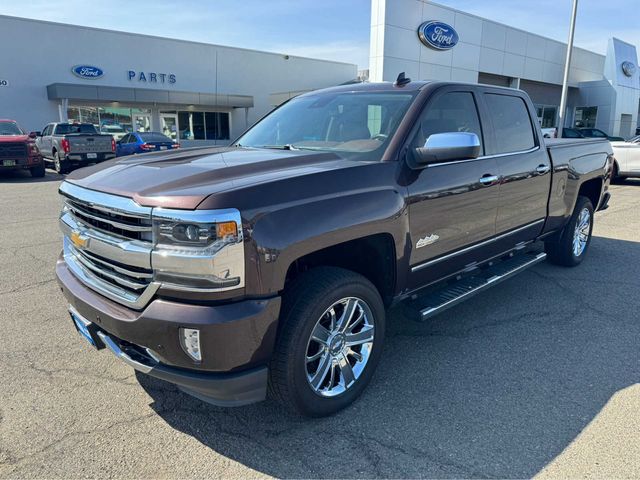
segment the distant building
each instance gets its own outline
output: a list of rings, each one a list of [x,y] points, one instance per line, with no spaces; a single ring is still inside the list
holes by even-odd
[[[372,0],[372,11],[370,45],[370,81],[393,81],[402,70],[412,79],[458,81],[516,87],[527,91],[537,108],[537,113],[543,127],[556,127],[567,44],[454,9],[422,0]],[[612,135],[629,137],[635,134],[640,106],[640,70],[635,46],[613,37],[609,42],[606,56],[579,48],[573,49],[567,112],[565,126],[580,126],[600,128]],[[419,30],[422,25],[429,33],[421,36]]]

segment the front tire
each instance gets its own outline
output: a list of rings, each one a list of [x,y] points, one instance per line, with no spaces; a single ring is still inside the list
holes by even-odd
[[[35,166],[30,168],[30,173],[33,178],[41,178],[45,176],[45,166],[43,160],[41,163]]]
[[[545,249],[549,259],[551,262],[559,265],[572,267],[580,264],[586,255],[592,236],[594,207],[591,202],[587,197],[579,196],[573,213],[569,221],[560,234],[559,238],[550,240],[545,243]]]
[[[270,368],[269,390],[272,397],[289,409],[306,416],[319,417],[332,414],[350,405],[362,392],[370,381],[381,355],[385,328],[385,309],[379,293],[372,283],[361,275],[344,269],[329,267],[319,267],[306,272],[296,279],[284,293],[279,336]]]

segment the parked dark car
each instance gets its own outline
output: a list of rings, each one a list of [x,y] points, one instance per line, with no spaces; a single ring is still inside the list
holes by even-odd
[[[117,156],[123,156],[150,152],[155,151],[172,150],[180,147],[180,144],[175,142],[170,138],[159,132],[136,132],[125,135],[117,144],[117,148],[116,152]]]
[[[96,349],[106,348],[134,369],[177,385],[183,391],[216,405],[233,406],[263,400],[267,393],[290,409],[312,416],[329,415],[347,406],[361,394],[372,377],[384,345],[386,308],[401,301],[420,322],[548,258],[558,265],[578,266],[588,254],[595,212],[607,208],[613,163],[612,146],[606,139],[544,140],[534,106],[525,92],[515,89],[447,82],[412,82],[401,76],[396,83],[367,83],[336,87],[297,96],[270,113],[229,146],[195,148],[124,158],[76,171],[61,184],[63,249],[55,270],[75,328]],[[544,304],[544,278],[523,293]],[[435,367],[427,364],[404,366],[419,371]]]
[[[563,128],[563,138],[586,138],[582,135],[578,129],[572,128]]]
[[[605,138],[611,141],[625,141],[624,137],[611,136],[599,129],[593,128],[579,128],[578,130],[583,137],[590,138]]]
[[[3,171],[7,170],[28,169],[33,177],[43,177],[45,174],[45,168],[42,156],[35,142],[36,137],[35,133],[28,134],[18,126],[17,121],[6,119],[0,119],[0,170]]]

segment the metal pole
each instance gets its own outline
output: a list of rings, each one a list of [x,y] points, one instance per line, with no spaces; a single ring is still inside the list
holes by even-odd
[[[565,115],[568,91],[568,84],[571,62],[572,53],[573,47],[575,26],[577,13],[578,0],[573,0],[570,28],[567,49],[564,72],[559,115],[558,120],[558,132],[557,137],[562,139],[565,119]]]

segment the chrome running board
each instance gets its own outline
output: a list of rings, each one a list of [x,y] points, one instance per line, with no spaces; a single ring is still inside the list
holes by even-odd
[[[419,321],[424,321],[452,307],[497,284],[546,259],[546,253],[533,252],[517,254],[481,270],[476,274],[464,277],[423,294],[419,294],[409,305],[412,309],[417,310]]]

